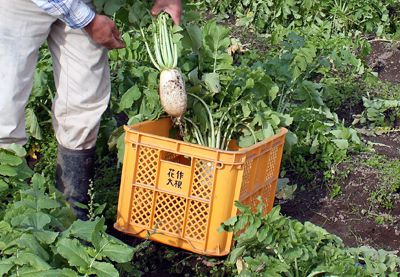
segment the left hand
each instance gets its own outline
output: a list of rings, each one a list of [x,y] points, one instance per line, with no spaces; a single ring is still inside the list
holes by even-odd
[[[164,11],[169,14],[172,18],[173,22],[177,25],[181,24],[180,23],[182,11],[182,5],[181,0],[156,0],[154,5],[151,10],[152,16],[156,16],[163,11]]]

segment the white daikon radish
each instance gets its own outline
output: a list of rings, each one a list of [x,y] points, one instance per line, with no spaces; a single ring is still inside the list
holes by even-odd
[[[155,67],[161,72],[160,76],[159,93],[161,104],[167,114],[176,118],[179,123],[182,119],[187,107],[187,93],[186,93],[184,80],[181,73],[177,67],[177,45],[173,42],[171,30],[167,23],[167,14],[163,13],[158,18],[157,30],[153,33],[154,45],[154,56],[145,38],[143,30],[141,30],[146,46],[150,58]]]

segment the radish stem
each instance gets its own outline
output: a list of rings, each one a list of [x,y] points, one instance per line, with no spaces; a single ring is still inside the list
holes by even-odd
[[[215,134],[214,123],[212,115],[210,110],[206,103],[198,96],[194,94],[191,93],[187,94],[195,98],[201,102],[205,108],[208,114],[210,122],[211,133],[209,137],[209,146],[214,148],[216,147],[215,142]]]

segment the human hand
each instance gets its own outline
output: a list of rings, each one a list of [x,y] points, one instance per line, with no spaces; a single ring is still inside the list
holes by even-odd
[[[179,25],[180,23],[182,11],[182,5],[181,0],[156,0],[154,5],[151,10],[152,16],[156,16],[163,11],[164,11],[169,14],[176,25]]]
[[[111,19],[106,16],[102,15],[96,15],[92,21],[84,28],[85,30],[94,42],[105,47],[110,50],[115,49],[124,48],[125,46],[123,41],[117,28],[115,24]]]

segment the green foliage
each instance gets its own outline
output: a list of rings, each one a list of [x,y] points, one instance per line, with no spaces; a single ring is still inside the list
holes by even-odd
[[[7,149],[0,148],[0,218],[4,217],[5,209],[9,203],[13,199],[13,195],[21,188],[26,187],[26,180],[32,176],[33,172],[28,166],[25,159],[26,153],[25,149],[21,146],[14,144]]]
[[[45,192],[51,189],[43,176],[36,174],[32,178],[32,183],[30,187],[21,190],[14,195],[13,202],[9,204],[3,216],[0,217],[0,274],[24,276],[75,276],[79,274],[103,276],[119,276],[118,271],[111,262],[120,263],[130,262],[135,250],[105,233],[106,228],[104,218],[97,218],[92,221],[74,221],[74,216],[69,208],[56,192]]]
[[[330,234],[325,230],[309,222],[302,223],[280,215],[280,206],[275,207],[267,216],[262,214],[263,206],[260,198],[260,203],[255,213],[251,212],[250,208],[237,203],[236,204],[241,214],[226,221],[221,227],[225,230],[240,233],[236,239],[235,247],[230,254],[227,261],[230,266],[235,267],[237,276],[362,276],[397,276],[397,271],[400,266],[400,259],[394,252],[378,251],[368,247],[352,248],[345,247],[340,239],[334,235]]]
[[[297,109],[294,113],[293,131],[299,138],[298,143],[291,154],[292,156],[290,160],[293,169],[300,173],[307,178],[313,178],[312,170],[315,169],[325,170],[337,164],[345,159],[349,150],[361,146],[361,141],[355,129],[345,127],[339,120],[337,115],[332,113],[328,110],[320,108],[321,109]]]
[[[205,6],[212,9],[215,13],[225,13],[232,14],[237,17],[237,23],[247,27],[251,27],[259,32],[266,33],[270,33],[282,27],[290,29],[301,28],[312,26],[317,26],[328,25],[332,33],[345,33],[356,30],[366,33],[373,33],[379,36],[383,34],[392,34],[398,32],[400,26],[397,20],[399,16],[396,11],[399,7],[399,3],[394,0],[381,1],[377,0],[359,1],[353,0],[349,1],[335,0],[324,1],[318,0],[312,0],[302,1],[298,0],[264,1],[236,1],[226,0],[222,1],[210,0],[206,0]]]
[[[373,204],[376,204],[384,208],[389,210],[394,208],[394,203],[396,203],[396,199],[398,199],[400,190],[400,160],[389,160],[382,156],[374,155],[369,159],[365,161],[366,165],[378,171],[379,177],[381,181],[377,186],[375,190],[371,191],[370,200]]]
[[[365,109],[360,116],[353,121],[353,125],[359,123],[364,125],[366,124],[372,127],[384,127],[393,126],[395,121],[400,117],[400,100],[395,100],[375,98],[371,99],[364,97],[362,97],[363,103]]]

